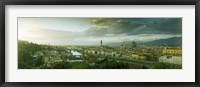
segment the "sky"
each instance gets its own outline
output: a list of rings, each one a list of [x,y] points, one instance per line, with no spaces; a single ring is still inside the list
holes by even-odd
[[[64,17],[46,17],[34,18],[36,17],[30,18],[25,18],[21,17],[23,18],[18,18],[18,39],[20,40],[24,40],[40,44],[61,45],[99,45],[101,39],[103,42],[103,44],[117,42],[115,43],[127,42],[125,41],[147,42],[161,39],[165,39],[175,37],[182,37],[182,18],[92,18]]]

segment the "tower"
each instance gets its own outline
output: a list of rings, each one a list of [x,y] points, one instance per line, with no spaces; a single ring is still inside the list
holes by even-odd
[[[134,40],[132,43],[132,48],[135,48],[136,46],[136,42]]]
[[[102,43],[103,43],[101,39],[100,41],[100,45],[102,48]]]

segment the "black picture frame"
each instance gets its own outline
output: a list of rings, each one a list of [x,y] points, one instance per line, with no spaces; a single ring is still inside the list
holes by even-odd
[[[0,8],[0,21],[1,19],[0,28],[0,51],[1,49],[0,56],[0,83],[1,87],[50,87],[98,87],[108,87],[112,86],[117,87],[163,87],[198,87],[200,86],[199,81],[200,60],[199,59],[199,41],[200,17],[200,0],[1,0],[0,3],[1,3]],[[6,76],[5,69],[5,16],[6,18],[5,11],[5,5],[195,5],[195,54],[195,82],[5,82],[5,74]]]

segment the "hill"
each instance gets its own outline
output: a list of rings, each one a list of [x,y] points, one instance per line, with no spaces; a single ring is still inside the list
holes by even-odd
[[[174,46],[181,46],[182,44],[182,37],[171,37],[173,38],[161,39],[148,42],[136,42],[137,45],[156,45],[163,46],[161,45]],[[104,45],[115,46],[119,46],[123,44],[126,45],[131,45],[132,41],[128,41],[121,43],[117,42],[107,43]]]

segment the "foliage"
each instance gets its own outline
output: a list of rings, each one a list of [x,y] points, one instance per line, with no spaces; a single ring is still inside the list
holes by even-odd
[[[18,67],[20,69],[27,69],[35,67],[39,67],[42,63],[42,59],[41,58],[35,59],[34,59],[32,55],[38,51],[41,50],[41,46],[34,43],[30,43],[26,41],[18,41],[18,64],[19,62]]]
[[[56,62],[52,64],[51,68],[54,69],[67,69],[71,67],[69,63],[67,62]]]
[[[94,67],[94,68],[103,69],[127,69],[128,68],[128,64],[123,62],[121,62],[114,60],[108,60],[108,58],[104,58],[106,59],[96,62],[96,63]]]
[[[154,65],[154,68],[157,69],[181,69],[182,68],[181,65],[176,64],[164,63],[158,63]]]

